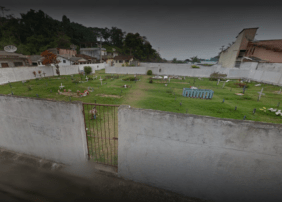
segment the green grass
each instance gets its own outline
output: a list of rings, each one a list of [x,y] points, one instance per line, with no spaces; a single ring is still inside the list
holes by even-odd
[[[94,92],[90,93],[90,95],[85,97],[71,97],[71,101],[77,100],[90,103],[113,104],[127,104],[137,108],[153,109],[157,110],[181,113],[186,113],[200,115],[223,118],[237,119],[242,120],[245,115],[247,120],[274,123],[282,123],[282,117],[268,111],[264,112],[258,109],[263,107],[270,108],[276,108],[279,101],[282,107],[281,95],[273,93],[279,91],[281,87],[265,84],[263,84],[259,87],[255,87],[256,82],[251,82],[246,90],[245,95],[241,96],[235,95],[235,93],[242,93],[242,89],[233,84],[238,82],[238,80],[230,80],[222,89],[222,82],[217,86],[217,81],[211,81],[207,78],[201,79],[188,77],[184,80],[172,79],[166,87],[163,81],[155,80],[149,84],[149,76],[145,75],[138,75],[139,81],[124,81],[121,79],[133,77],[129,75],[119,75],[118,80],[114,74],[115,78],[111,78],[112,74],[105,74],[105,70],[100,70],[95,73],[98,77],[98,79],[91,80],[85,83],[72,84],[71,76],[61,76],[59,80],[58,77],[46,78],[39,80],[31,80],[23,85],[22,82],[17,82],[11,83],[11,87],[7,84],[0,86],[0,94],[11,94],[12,90],[15,96],[34,97],[38,94],[40,98],[69,101],[69,97],[64,95],[57,95],[58,89],[62,82],[66,89],[71,89],[73,93],[79,90],[82,92],[87,89],[88,86],[94,88]],[[214,99],[208,100],[182,97],[182,89],[193,85],[194,79],[196,80],[194,86],[204,89],[211,89],[215,92],[213,98]],[[258,93],[263,86],[265,95],[266,96],[262,96],[260,101],[257,101]],[[105,97],[97,96],[97,94],[114,95],[119,97]],[[103,78],[111,76],[104,80],[102,87],[99,80],[100,76]],[[132,86],[129,88],[121,88],[124,84]],[[74,78],[80,80],[79,75],[74,75]],[[256,108],[256,114],[252,113],[254,108]],[[28,90],[29,85],[32,90]],[[237,111],[234,110],[237,105]],[[221,102],[225,99],[224,103]],[[180,107],[180,101],[182,104]]]

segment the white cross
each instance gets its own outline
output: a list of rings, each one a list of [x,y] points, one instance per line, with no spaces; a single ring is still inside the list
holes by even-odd
[[[220,80],[219,78],[217,84],[218,85],[220,81]]]
[[[61,82],[61,86],[58,87],[61,89],[64,87]]]
[[[99,80],[101,81],[101,86],[102,84],[102,80],[104,79],[101,79],[101,75]]]
[[[226,82],[224,82],[222,88],[224,88]]]
[[[266,94],[262,93],[263,91],[263,87],[259,93],[258,91],[259,96],[258,100],[260,100],[261,96],[261,95],[265,95]]]

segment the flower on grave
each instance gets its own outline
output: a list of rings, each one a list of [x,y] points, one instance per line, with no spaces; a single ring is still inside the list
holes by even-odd
[[[266,112],[266,108],[264,107],[259,109],[263,111]]]
[[[64,92],[66,92],[66,89],[64,89]]]

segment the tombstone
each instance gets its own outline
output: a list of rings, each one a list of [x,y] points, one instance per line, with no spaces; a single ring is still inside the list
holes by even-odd
[[[279,90],[278,94],[281,94],[281,88],[280,91]]]
[[[258,100],[256,101],[259,101],[261,97],[261,95],[265,95],[266,94],[262,93],[263,91],[263,87],[259,93],[258,91],[259,97],[258,95]]]
[[[243,90],[243,94],[245,94],[246,85],[244,85]]]
[[[86,75],[86,78],[85,78],[88,83],[88,77]]]
[[[223,99],[222,103],[224,103],[225,100]]]
[[[246,114],[243,119],[244,121],[246,118]]]
[[[224,88],[226,82],[224,82],[222,88]]]
[[[235,112],[237,110],[237,106],[235,106]]]
[[[65,87],[63,86],[61,82],[61,86],[58,87],[61,89]]]
[[[101,79],[101,75],[99,80],[101,81],[101,86],[102,84],[102,80],[104,79]]]
[[[167,86],[167,84],[164,85]]]
[[[170,82],[170,76],[169,78],[169,84]]]
[[[219,85],[220,79],[218,79],[217,85]]]
[[[50,93],[52,93],[52,90],[50,90]]]

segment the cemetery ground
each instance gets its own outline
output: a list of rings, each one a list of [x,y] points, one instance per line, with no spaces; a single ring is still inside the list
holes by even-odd
[[[12,94],[16,96],[31,97],[38,97],[44,99],[67,101],[81,101],[85,103],[93,103],[117,105],[127,104],[133,107],[158,110],[207,116],[222,118],[226,118],[244,120],[242,119],[255,121],[282,124],[282,116],[278,116],[273,112],[267,110],[269,108],[281,109],[280,103],[281,99],[280,87],[263,83],[259,86],[255,86],[258,82],[247,83],[247,87],[244,95],[237,95],[234,93],[242,93],[243,89],[234,83],[239,83],[239,80],[231,80],[223,86],[223,82],[212,81],[207,78],[194,78],[181,76],[182,80],[178,79],[170,79],[170,81],[157,80],[153,80],[153,83],[148,83],[151,76],[145,75],[137,75],[138,81],[124,81],[123,79],[135,77],[132,75],[119,75],[105,74],[105,70],[101,70],[92,75],[88,76],[91,80],[86,81],[85,76],[81,78],[79,74],[71,76],[57,76],[30,80],[24,83],[20,82],[16,82],[0,85],[0,94]],[[182,96],[183,88],[188,88],[193,85],[199,89],[210,89],[214,91],[213,99],[186,98]],[[82,94],[88,87],[92,88],[93,92],[89,92],[89,95],[80,97],[76,94],[78,89]],[[71,93],[65,92],[64,95],[58,93],[59,87],[62,83],[67,92],[70,88]],[[263,94],[258,102],[259,93],[263,87]],[[123,85],[128,85],[130,88],[124,88]],[[100,75],[103,80],[101,86]],[[98,120],[99,118],[99,108],[98,110]],[[86,116],[90,116],[87,111]],[[265,108],[266,110],[260,110]]]

